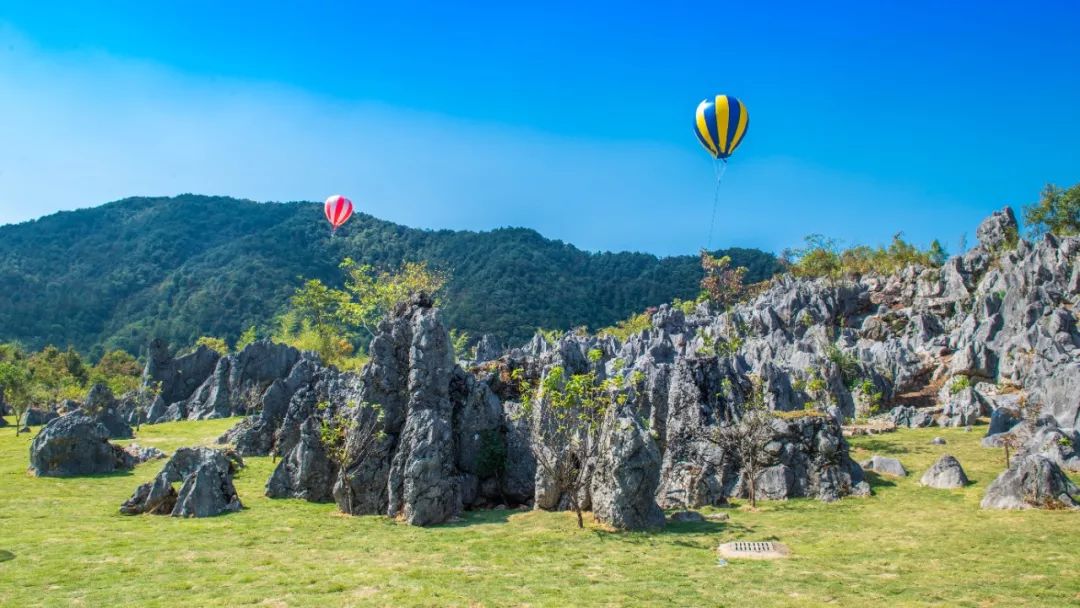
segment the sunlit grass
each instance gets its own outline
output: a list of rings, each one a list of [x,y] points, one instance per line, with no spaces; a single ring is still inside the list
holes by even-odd
[[[161,462],[143,464],[130,474],[74,479],[33,478],[26,474],[30,438],[0,428],[0,549],[15,556],[0,563],[0,605],[170,606],[525,605],[803,606],[824,604],[866,606],[940,605],[961,606],[1065,606],[1080,603],[1080,515],[1068,512],[988,512],[977,509],[985,487],[1001,469],[1001,452],[978,447],[981,433],[934,429],[912,430],[852,440],[858,460],[875,452],[898,457],[913,475],[905,479],[874,479],[876,497],[827,505],[807,500],[761,503],[758,512],[731,508],[729,522],[671,525],[663,534],[612,534],[593,527],[579,532],[570,514],[509,511],[469,512],[460,523],[426,529],[409,527],[380,517],[341,517],[332,505],[263,498],[262,488],[273,467],[269,458],[252,458],[235,482],[246,508],[242,513],[201,520],[119,515],[118,505],[160,468]],[[221,420],[144,426],[136,441],[170,451],[182,445],[208,443],[236,421]],[[778,539],[790,545],[794,557],[782,561],[717,564],[716,545],[735,539]],[[917,478],[943,451],[957,455],[974,484],[960,491],[919,488]],[[935,434],[947,438],[949,446],[929,445]]]

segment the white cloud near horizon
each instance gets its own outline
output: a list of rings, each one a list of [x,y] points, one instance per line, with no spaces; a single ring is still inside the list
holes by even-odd
[[[0,33],[0,224],[19,222],[67,209],[87,207],[130,196],[200,193],[267,201],[318,200],[338,191],[351,197],[360,210],[380,218],[416,227],[483,230],[504,226],[525,226],[588,250],[636,250],[662,254],[691,253],[705,245],[712,208],[712,165],[688,133],[686,147],[663,142],[585,139],[386,106],[315,96],[277,84],[194,77],[151,64],[84,51],[45,54],[9,31]],[[769,158],[733,162],[725,178],[713,246],[757,246],[771,251],[797,244],[803,235],[818,231],[852,241],[884,242],[895,230],[905,229],[917,241],[929,235],[954,241],[964,225],[972,233],[980,212],[955,203],[858,176],[842,175],[795,159]],[[834,218],[866,215],[866,201],[874,201],[874,214],[856,230]],[[831,201],[826,210],[790,212],[802,200]],[[932,233],[936,221],[943,232]]]

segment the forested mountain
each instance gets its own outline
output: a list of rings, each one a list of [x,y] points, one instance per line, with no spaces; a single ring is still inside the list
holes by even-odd
[[[659,257],[640,253],[589,253],[526,229],[508,228],[488,232],[415,230],[359,213],[332,239],[318,203],[260,203],[223,197],[185,195],[169,198],[130,198],[89,209],[58,213],[31,222],[0,227],[0,341],[17,340],[34,349],[46,344],[69,345],[93,354],[114,346],[136,352],[151,336],[162,336],[178,346],[205,334],[233,339],[247,326],[268,327],[303,278],[317,278],[334,285],[342,282],[338,263],[346,256],[387,269],[406,261],[426,261],[453,274],[446,294],[445,319],[450,326],[474,335],[490,332],[509,342],[524,341],[537,327],[565,329],[576,326],[603,327],[654,304],[697,295],[701,271],[696,256]],[[748,282],[774,274],[777,263],[773,255],[750,248],[720,251],[749,269]]]

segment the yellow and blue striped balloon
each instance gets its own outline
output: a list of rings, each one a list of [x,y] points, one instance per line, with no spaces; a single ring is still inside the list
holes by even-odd
[[[747,130],[749,119],[745,105],[733,96],[717,95],[713,100],[705,99],[698,106],[696,111],[695,132],[703,147],[718,160],[726,160],[741,143]]]

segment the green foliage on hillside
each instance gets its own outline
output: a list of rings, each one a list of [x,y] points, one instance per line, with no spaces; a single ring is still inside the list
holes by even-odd
[[[347,257],[380,271],[398,268],[405,262],[424,262],[453,276],[446,288],[445,321],[476,338],[488,332],[511,344],[528,340],[537,326],[564,329],[582,326],[600,328],[660,303],[696,297],[702,273],[696,256],[659,257],[638,253],[589,253],[526,229],[500,229],[488,232],[433,231],[412,229],[358,214],[332,239],[319,205],[310,203],[263,204],[222,197],[185,195],[172,198],[131,198],[90,209],[58,213],[36,221],[0,227],[0,340],[17,340],[36,350],[47,344],[70,345],[94,356],[119,347],[138,354],[151,337],[162,336],[176,346],[193,344],[200,336],[216,336],[232,344],[253,325],[260,336],[270,334],[272,323],[303,279],[317,279],[332,287],[341,287],[348,277],[337,265]],[[713,253],[731,257],[733,265],[747,267],[749,282],[769,277],[778,269],[774,256],[754,249],[731,249]]]

